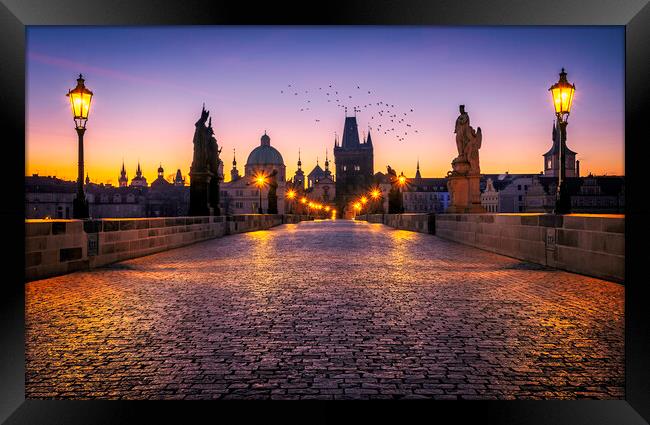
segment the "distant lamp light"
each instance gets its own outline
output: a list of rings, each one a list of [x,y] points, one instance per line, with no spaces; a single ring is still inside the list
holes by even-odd
[[[69,97],[74,120],[77,128],[85,128],[89,113],[93,93],[85,87],[84,80],[81,73],[77,81],[77,86],[66,94]]]
[[[368,201],[368,199],[364,196],[362,196],[360,200],[362,204],[366,204]]]
[[[287,191],[287,195],[286,195],[288,199],[292,199],[295,198],[296,194],[297,193],[293,190],[291,189]]]
[[[372,198],[376,200],[377,199],[379,198],[381,194],[379,190],[377,189],[373,189],[370,194]]]
[[[398,181],[399,185],[403,186],[406,182],[406,177],[405,177],[402,172],[398,178]]]
[[[356,202],[354,205],[354,208],[358,210],[361,210],[361,204],[360,202]]]
[[[303,197],[303,199],[302,197],[300,201],[302,204],[306,204],[307,202],[307,198]]]
[[[563,67],[559,75],[559,81],[551,86],[549,89],[551,93],[556,115],[561,116],[569,116],[575,91],[575,85],[568,82],[567,75]]]

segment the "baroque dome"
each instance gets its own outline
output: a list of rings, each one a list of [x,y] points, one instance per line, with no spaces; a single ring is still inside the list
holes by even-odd
[[[284,165],[284,162],[280,152],[270,145],[270,137],[265,133],[261,139],[261,145],[252,150],[248,157],[246,164],[247,166],[252,165]]]

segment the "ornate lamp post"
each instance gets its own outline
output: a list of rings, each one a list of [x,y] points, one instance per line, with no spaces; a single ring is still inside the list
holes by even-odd
[[[78,219],[84,219],[89,217],[89,210],[83,187],[84,169],[84,161],[83,138],[85,131],[92,97],[93,93],[85,87],[82,75],[80,74],[77,80],[77,86],[66,94],[70,100],[75,126],[78,136],[78,166],[77,189],[77,195],[73,202],[73,218]]]
[[[262,190],[266,182],[266,177],[262,174],[258,174],[255,178],[255,184],[257,185],[259,193],[259,199],[258,214],[263,214],[262,203]]]
[[[552,96],[556,116],[558,124],[557,128],[560,147],[559,152],[559,173],[556,194],[556,199],[555,214],[564,214],[570,212],[570,204],[566,190],[565,177],[566,179],[566,161],[565,157],[566,129],[576,85],[568,83],[566,70],[563,67],[559,75],[559,81],[551,86],[549,90]]]

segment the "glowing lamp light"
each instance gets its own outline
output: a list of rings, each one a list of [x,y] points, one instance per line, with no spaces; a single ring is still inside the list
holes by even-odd
[[[361,204],[362,203],[358,202],[354,204],[354,208],[358,210],[361,210]]]
[[[371,197],[374,199],[378,199],[380,196],[380,191],[377,189],[373,189],[371,193]]]
[[[301,202],[302,204],[306,204],[307,202],[307,200],[304,196],[302,199],[301,197]]]
[[[287,194],[287,198],[292,199],[296,196],[296,192],[295,191],[290,189],[291,190],[288,190]]]
[[[404,185],[406,182],[406,178],[403,174],[398,177],[398,181],[400,185]]]
[[[567,75],[563,67],[560,76],[559,81],[551,86],[549,89],[551,93],[556,115],[569,115],[572,105],[575,89],[575,85],[568,82]]]
[[[330,211],[330,207],[329,206],[325,206],[325,208],[324,208],[326,212]]]
[[[368,199],[364,196],[362,196],[360,200],[362,204],[366,204],[368,201]]]
[[[77,80],[77,86],[66,94],[69,97],[74,120],[78,129],[85,128],[89,113],[93,93],[85,87],[82,73]]]

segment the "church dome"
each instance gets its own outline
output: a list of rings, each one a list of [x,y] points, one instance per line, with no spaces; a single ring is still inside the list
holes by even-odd
[[[261,139],[261,145],[252,150],[248,157],[246,164],[247,166],[254,165],[284,165],[283,159],[280,153],[275,148],[270,145],[270,137],[265,133]]]

